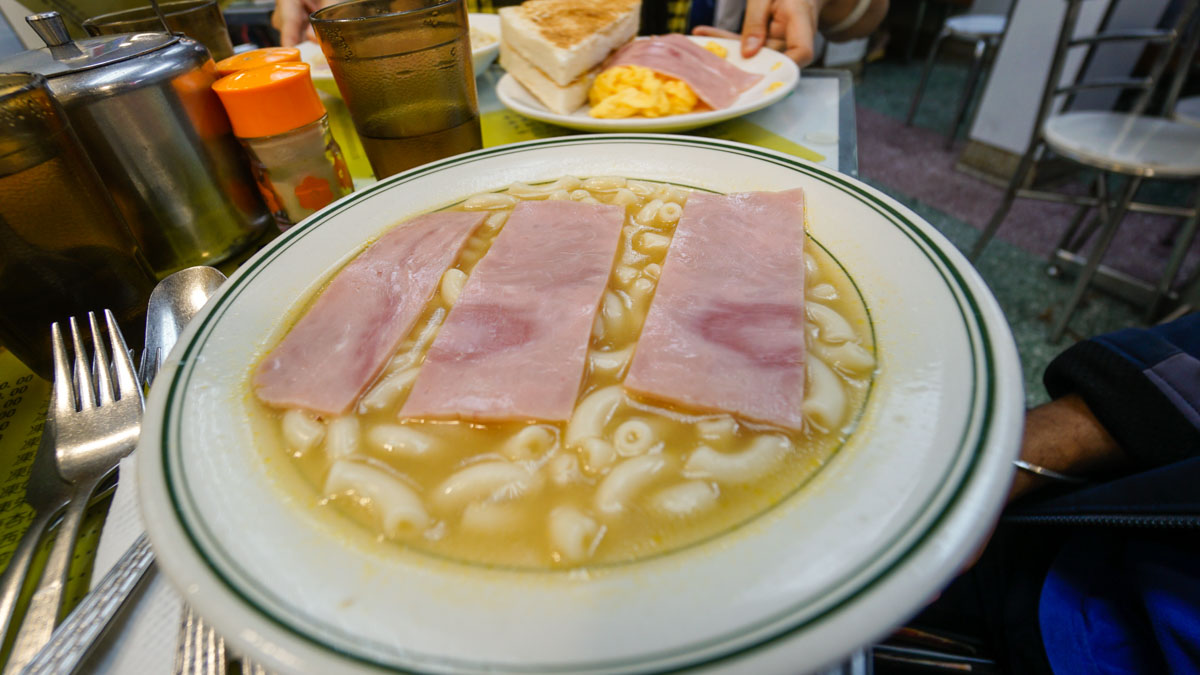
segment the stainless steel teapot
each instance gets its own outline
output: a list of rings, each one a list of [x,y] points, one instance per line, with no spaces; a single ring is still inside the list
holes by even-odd
[[[258,238],[271,220],[221,105],[211,86],[218,76],[208,50],[191,39],[161,32],[104,36],[72,41],[57,11],[30,16],[26,19],[48,46],[0,61],[0,72],[35,72],[46,76],[52,94],[64,108],[72,126],[159,278],[184,267],[221,262]]]

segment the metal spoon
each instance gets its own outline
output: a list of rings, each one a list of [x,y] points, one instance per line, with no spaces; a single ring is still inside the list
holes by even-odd
[[[215,268],[206,266],[198,266],[180,270],[163,279],[153,290],[149,300],[144,348],[139,369],[139,377],[144,386],[149,386],[183,329],[203,307],[209,298],[226,279],[225,275]]]
[[[73,673],[98,641],[155,560],[144,532],[59,627],[48,642],[26,668],[25,673]],[[146,338],[139,373],[143,385],[150,384],[185,326],[203,307],[209,298],[227,277],[215,268],[201,266],[178,271],[161,280],[151,293],[147,314]]]

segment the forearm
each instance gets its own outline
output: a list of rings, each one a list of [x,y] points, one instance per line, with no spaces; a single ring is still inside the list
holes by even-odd
[[[1085,477],[1120,469],[1128,463],[1127,457],[1114,439],[1098,420],[1081,397],[1070,394],[1027,412],[1020,457],[1027,462],[1068,476]],[[1010,501],[1056,481],[1025,471],[1016,471],[1010,492]]]
[[[863,10],[859,9],[860,0],[832,0],[828,0],[820,10],[820,26],[823,33],[831,41],[844,41],[868,36],[877,28],[886,16],[889,6],[889,0],[861,0],[867,4]]]

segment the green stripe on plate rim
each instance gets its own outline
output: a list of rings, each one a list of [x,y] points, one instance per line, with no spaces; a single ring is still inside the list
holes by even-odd
[[[604,671],[671,672],[730,660],[785,639],[855,601],[910,558],[950,514],[971,481],[991,429],[995,366],[990,336],[982,330],[983,316],[961,273],[927,235],[891,205],[838,173],[773,152],[726,141],[685,136],[613,135],[556,137],[487,149],[421,166],[351,194],[295,227],[244,264],[235,283],[203,320],[195,338],[187,345],[169,384],[161,442],[166,486],[177,521],[202,562],[245,605],[266,620],[311,645],[365,665],[398,671],[426,666],[466,670],[591,673]],[[236,571],[238,567],[209,532],[211,548],[203,546],[193,527],[209,531],[203,523],[190,522],[182,501],[187,501],[192,513],[201,513],[191,498],[183,500],[178,492],[190,492],[172,468],[180,463],[182,443],[177,401],[197,363],[196,352],[202,348],[217,321],[260,270],[306,234],[347,207],[378,192],[395,188],[423,175],[497,155],[520,153],[549,146],[624,143],[630,142],[705,148],[738,154],[793,170],[839,189],[866,204],[897,227],[930,260],[954,297],[971,345],[974,382],[970,412],[958,446],[973,445],[971,452],[959,453],[947,471],[942,488],[929,497],[907,528],[881,548],[876,558],[887,563],[862,565],[815,599],[737,629],[734,633],[673,650],[618,660],[583,664],[510,664],[459,660],[405,652],[406,665],[389,662],[329,643],[321,638],[335,632],[330,625],[300,626],[283,612],[273,612],[261,604],[288,607],[275,597],[257,601],[246,585],[231,577],[212,557],[222,558],[225,566]],[[347,644],[362,644],[360,637],[343,637]],[[401,657],[383,644],[377,651]],[[802,615],[823,604],[827,605],[806,618]],[[914,534],[915,523],[924,528]]]

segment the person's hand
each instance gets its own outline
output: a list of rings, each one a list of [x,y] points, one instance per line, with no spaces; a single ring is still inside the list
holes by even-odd
[[[697,26],[693,31],[694,35],[740,39],[743,58],[750,58],[764,46],[781,52],[803,68],[814,60],[814,39],[817,31],[819,13],[828,0],[747,0],[742,32],[740,36],[732,32],[710,26]]]
[[[1124,467],[1129,461],[1115,440],[1095,416],[1084,400],[1076,394],[1069,394],[1026,412],[1020,455],[1023,460],[1059,473],[1084,476],[1093,473],[1110,471]],[[1023,471],[1014,470],[1006,504],[1014,502],[1029,493],[1051,484],[1053,480]],[[990,533],[959,572],[965,571],[974,565],[982,555],[991,537]],[[994,531],[998,517],[988,532]]]
[[[272,18],[272,24],[280,33],[281,45],[287,47],[293,46],[305,40],[316,40],[309,22],[309,15],[316,10],[335,4],[341,0],[276,0],[276,6]]]

